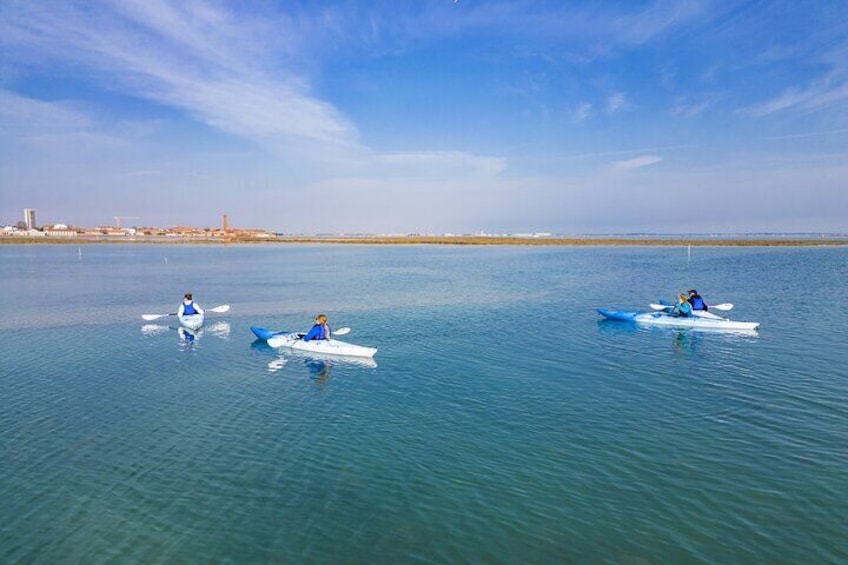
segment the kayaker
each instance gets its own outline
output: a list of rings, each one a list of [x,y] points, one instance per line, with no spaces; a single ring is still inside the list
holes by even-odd
[[[317,340],[329,340],[332,333],[330,327],[327,322],[327,316],[324,314],[319,314],[315,319],[315,324],[303,338],[304,341]]]
[[[185,293],[183,302],[179,306],[177,314],[180,316],[186,316],[196,314],[204,314],[204,310],[197,304],[193,300],[191,293]]]
[[[678,303],[673,307],[671,311],[671,315],[675,317],[690,317],[692,314],[692,307],[684,293],[680,293]]]
[[[698,293],[696,289],[692,289],[688,291],[689,296],[688,301],[694,311],[695,310],[708,311],[708,307],[702,297]]]

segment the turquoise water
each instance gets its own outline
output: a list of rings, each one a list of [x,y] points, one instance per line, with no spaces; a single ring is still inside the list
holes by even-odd
[[[256,246],[0,245],[0,355],[0,560],[4,563],[192,562],[433,563],[692,562],[835,563],[848,561],[848,356],[844,299],[848,277],[848,248],[699,248],[651,247],[532,248],[500,247],[262,245]],[[636,328],[627,324],[599,321],[595,307],[636,309],[695,285],[709,302],[734,302],[731,318],[763,323],[755,335]],[[375,365],[288,355],[253,341],[249,325],[301,331],[318,311],[327,312],[334,327],[351,326],[347,341],[379,347]],[[230,303],[230,313],[213,315],[194,341],[186,341],[167,319],[143,323],[140,314],[171,312],[187,290],[206,308]]]

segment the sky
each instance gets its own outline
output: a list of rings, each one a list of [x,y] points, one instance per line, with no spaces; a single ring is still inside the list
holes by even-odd
[[[36,208],[38,224],[113,225],[119,215],[123,225],[218,227],[225,212],[233,227],[262,228],[284,233],[636,233],[848,232],[848,1],[666,0],[645,1],[415,0],[332,1],[0,0],[0,225],[23,220],[23,208]]]

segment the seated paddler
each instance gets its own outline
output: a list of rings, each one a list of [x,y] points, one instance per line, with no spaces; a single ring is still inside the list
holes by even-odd
[[[692,316],[692,305],[688,302],[687,297],[684,293],[680,293],[678,303],[673,307],[671,311],[671,315],[677,317],[687,317]]]
[[[708,307],[703,299],[700,295],[694,288],[688,291],[689,296],[688,299],[689,304],[691,305],[693,310],[700,311],[708,311]]]
[[[309,331],[303,338],[304,341],[319,340],[329,340],[332,332],[330,327],[327,322],[327,316],[324,314],[319,314],[315,319],[315,323]]]
[[[178,316],[186,316],[196,314],[203,314],[204,310],[197,304],[193,300],[191,293],[185,293],[183,302],[180,305],[177,312]]]

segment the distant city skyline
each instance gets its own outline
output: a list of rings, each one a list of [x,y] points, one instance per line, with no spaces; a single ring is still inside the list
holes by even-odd
[[[680,0],[588,3],[432,0],[428,2],[265,3],[92,0],[85,2],[0,3],[0,220],[18,222],[23,208],[38,209],[39,222],[97,226],[132,217],[149,226],[219,226],[224,212],[238,225],[291,233],[597,233],[848,232],[848,19],[845,4]]]

